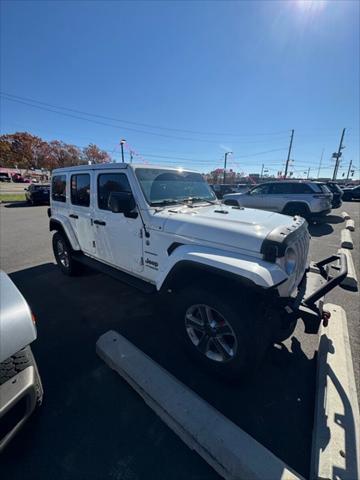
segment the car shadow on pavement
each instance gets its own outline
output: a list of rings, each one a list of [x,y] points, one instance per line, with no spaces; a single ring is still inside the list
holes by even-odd
[[[16,201],[12,202],[7,202],[4,204],[5,208],[13,208],[26,207],[30,207],[30,203],[29,205],[26,201]]]
[[[324,217],[324,223],[334,224],[338,224],[344,222],[344,220],[341,216],[335,215],[328,215]]]
[[[316,237],[324,236],[333,233],[334,229],[330,224],[326,223],[316,223],[314,224],[309,224],[308,226],[308,230],[311,236]]]
[[[270,349],[264,362],[251,381],[235,384],[230,384],[203,370],[184,352],[175,333],[171,310],[159,313],[156,297],[145,295],[106,276],[98,274],[67,277],[61,274],[57,266],[50,263],[12,273],[11,277],[27,300],[37,319],[38,338],[32,347],[37,360],[44,387],[44,403],[38,413],[9,446],[3,460],[4,478],[20,478],[22,472],[29,471],[35,479],[120,478],[150,478],[165,478],[180,479],[219,478],[214,471],[176,437],[121,378],[107,367],[95,354],[95,343],[100,335],[111,329],[118,331],[181,381],[306,478],[309,471],[314,409],[316,354],[303,349],[301,328],[295,330],[293,339]],[[18,461],[19,450],[22,458]]]

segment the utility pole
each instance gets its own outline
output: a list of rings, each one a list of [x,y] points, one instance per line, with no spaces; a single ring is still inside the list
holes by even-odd
[[[294,133],[294,129],[292,129],[291,137],[290,142],[288,153],[285,169],[284,178],[286,178],[287,177],[288,169],[290,158],[292,146]]]
[[[320,175],[320,171],[322,163],[324,153],[324,149],[323,148],[321,155],[319,165],[317,177],[319,180]]]
[[[263,176],[264,164],[262,164],[261,172],[260,177],[261,180]]]
[[[310,168],[309,166],[307,174],[307,179],[309,179],[310,173],[311,166]]]
[[[134,151],[130,150],[130,163],[132,163],[133,159],[133,152]]]
[[[345,132],[346,129],[344,128],[342,132],[342,133],[339,145],[338,152],[333,154],[332,158],[336,158],[336,160],[333,175],[332,180],[336,180],[337,175],[340,161],[340,158],[342,154],[341,150],[345,147],[342,146]]]
[[[225,152],[224,161],[224,165],[223,180],[223,184],[227,183],[226,182],[226,171],[227,161],[227,157],[228,155],[234,153],[232,152]]]
[[[127,142],[125,141],[127,140],[123,139],[120,141],[121,149],[122,163],[124,163],[124,152],[123,145]]]
[[[348,181],[351,169],[352,164],[352,160],[351,159],[349,166],[347,174],[346,181]]]

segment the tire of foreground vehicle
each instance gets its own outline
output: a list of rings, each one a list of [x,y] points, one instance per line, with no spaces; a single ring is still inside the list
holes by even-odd
[[[252,375],[258,367],[271,343],[270,323],[261,321],[261,312],[256,303],[251,301],[246,291],[246,298],[239,299],[239,291],[234,295],[214,289],[207,289],[193,285],[179,292],[175,307],[178,330],[184,344],[191,355],[205,366],[210,373],[214,373],[231,380],[241,380]]]
[[[79,264],[74,261],[72,257],[72,249],[68,241],[62,233],[57,232],[53,235],[52,242],[53,250],[55,258],[57,264],[61,270],[65,275],[72,276],[76,275],[79,271]]]
[[[36,362],[32,353],[30,346],[27,346],[19,351],[15,354],[0,364],[0,385],[1,385],[12,378],[20,372],[24,370],[28,367],[33,366],[36,372],[36,381],[37,403],[41,405],[42,399],[42,390]]]

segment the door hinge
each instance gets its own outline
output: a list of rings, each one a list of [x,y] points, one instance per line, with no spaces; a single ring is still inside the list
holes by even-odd
[[[140,259],[140,263],[139,261],[140,265],[144,266],[142,265],[144,265],[144,260],[142,256]]]
[[[143,238],[143,231],[141,228],[139,232],[139,237],[142,238]]]
[[[93,248],[96,248],[96,243],[93,239],[92,244]]]

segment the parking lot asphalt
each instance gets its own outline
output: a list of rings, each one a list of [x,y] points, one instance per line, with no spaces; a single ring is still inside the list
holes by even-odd
[[[250,383],[234,385],[225,383],[203,371],[185,355],[173,334],[170,309],[160,314],[155,300],[94,271],[74,278],[64,277],[53,262],[45,207],[6,206],[0,207],[1,235],[1,267],[9,273],[28,301],[37,318],[38,338],[32,347],[37,359],[45,390],[43,405],[5,452],[0,460],[2,473],[6,479],[30,478],[38,479],[83,478],[140,479],[144,478],[205,479],[218,478],[215,472],[171,432],[120,377],[108,369],[95,354],[95,343],[99,335],[110,329],[117,330],[296,470],[306,476],[309,470],[314,403],[317,336],[303,334],[301,322],[292,339],[284,346],[270,350],[264,364]],[[345,225],[339,218],[339,213],[345,209],[355,220],[357,231],[353,236],[355,244],[359,230],[359,203],[345,203],[342,209],[333,212],[327,223],[310,226],[312,237],[310,259],[317,260],[337,251],[340,245],[340,231]],[[359,335],[358,294],[338,288],[326,300],[342,305],[347,312],[355,368],[358,381]],[[353,252],[354,262],[358,267],[359,253],[358,242]]]

